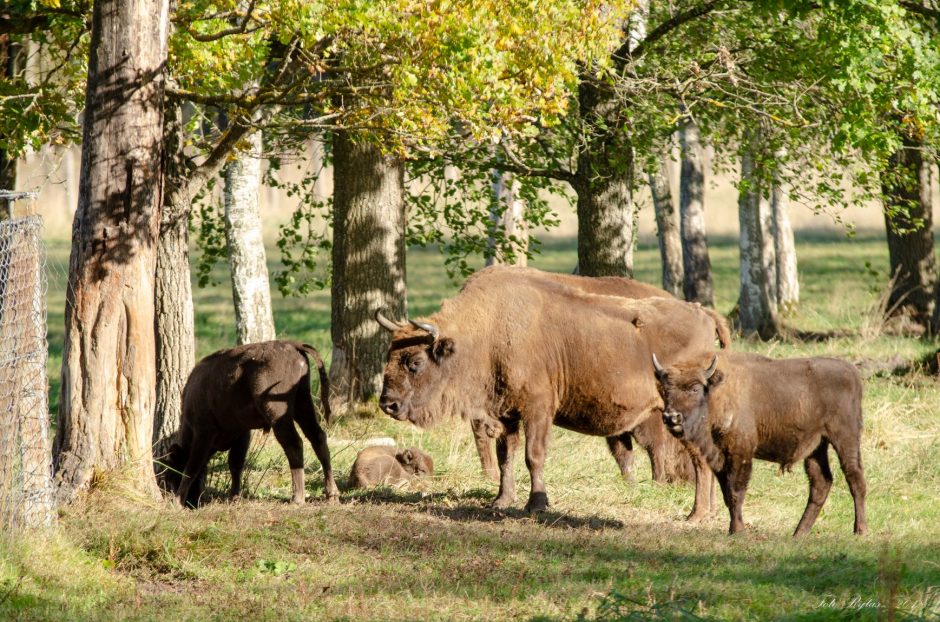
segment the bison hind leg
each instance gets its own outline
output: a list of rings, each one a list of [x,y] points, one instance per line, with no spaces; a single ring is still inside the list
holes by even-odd
[[[823,440],[812,454],[804,460],[805,471],[809,480],[809,497],[802,517],[794,533],[794,537],[800,536],[809,532],[816,520],[821,509],[827,498],[832,485],[833,479],[828,459],[828,441]]]
[[[247,431],[235,441],[229,451],[228,462],[231,479],[230,497],[235,498],[240,497],[241,491],[242,475],[251,439],[251,432]]]
[[[840,461],[840,465],[853,498],[855,513],[854,533],[858,535],[865,535],[868,531],[865,510],[866,484],[861,459],[858,436],[849,442],[845,441],[837,443],[835,439],[831,439]]]
[[[286,454],[292,477],[292,503],[303,504],[305,497],[305,492],[303,468],[303,448],[301,439],[296,429],[292,418],[286,416],[278,419],[273,426],[275,437]]]
[[[327,438],[327,434],[319,422],[310,393],[302,389],[297,394],[294,411],[294,418],[311,444],[324,472],[324,486],[325,496],[328,501],[335,501],[339,499],[339,490],[335,482],[331,465],[331,458]]]

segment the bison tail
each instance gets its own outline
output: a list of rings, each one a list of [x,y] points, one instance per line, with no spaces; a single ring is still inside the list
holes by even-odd
[[[720,346],[723,350],[729,348],[731,344],[731,336],[729,326],[726,318],[713,309],[702,306],[702,310],[712,318],[716,325],[716,335],[719,341]]]
[[[312,356],[316,364],[318,371],[320,383],[320,398],[325,421],[328,424],[332,423],[332,416],[329,397],[330,393],[328,376],[322,359],[318,351],[311,345],[304,343],[296,342],[295,345],[300,352]]]

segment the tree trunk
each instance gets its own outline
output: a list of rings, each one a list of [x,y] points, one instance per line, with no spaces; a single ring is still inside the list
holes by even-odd
[[[184,140],[181,107],[173,106],[165,110],[164,155],[164,191],[157,256],[155,288],[157,389],[153,439],[154,456],[159,457],[166,453],[180,422],[182,402],[182,392],[189,374],[195,364],[195,340],[194,315],[189,257],[189,234],[188,225],[192,199],[185,187],[189,177],[183,150]]]
[[[79,203],[74,220],[66,308],[60,408],[55,448],[57,497],[60,502],[68,501],[102,475],[121,476],[130,487],[154,497],[158,494],[150,455],[156,394],[154,291],[157,237],[160,229],[164,69],[167,58],[168,0],[96,0],[93,9],[83,137]]]
[[[260,202],[262,135],[258,130],[248,137],[249,152],[241,154],[226,166],[224,195],[225,217],[225,228],[232,281],[238,344],[242,344],[275,339],[275,332],[265,251],[262,234]]]
[[[799,302],[799,288],[797,262],[794,234],[790,221],[789,210],[789,190],[784,179],[778,172],[774,177],[771,195],[772,227],[776,264],[776,296],[779,310],[785,315],[794,311]]]
[[[333,352],[330,370],[330,381],[338,410],[351,403],[360,402],[380,392],[382,371],[389,344],[387,331],[381,329],[372,317],[376,309],[384,308],[388,316],[400,318],[406,317],[404,167],[400,160],[382,154],[379,148],[366,142],[357,142],[346,132],[336,132],[333,137],[334,177],[334,195],[332,305],[332,328]]]
[[[668,153],[664,153],[661,159],[661,165],[658,171],[649,174],[649,180],[656,220],[662,267],[662,284],[664,289],[678,298],[682,298],[683,288],[682,245],[679,233],[678,221],[670,184],[672,173],[671,161]]]
[[[934,288],[936,280],[936,269],[932,221],[933,205],[931,193],[932,177],[931,160],[923,158],[922,144],[905,138],[903,147],[890,158],[889,169],[882,184],[891,276],[893,281],[887,307],[889,315],[905,314],[918,326],[929,329],[934,307]]]
[[[21,46],[12,40],[12,36],[8,34],[1,34],[0,39],[0,74],[7,80],[12,80],[18,71],[22,54],[20,54]],[[9,154],[7,150],[0,146],[0,190],[15,191],[17,160]],[[0,219],[11,218],[12,202],[0,201]]]
[[[579,100],[581,115],[585,123],[592,126],[602,119],[608,128],[590,137],[578,156],[578,165],[572,185],[577,195],[578,237],[578,273],[585,276],[610,276],[633,277],[634,211],[632,190],[633,160],[632,146],[623,131],[617,131],[614,116],[618,107],[610,94],[588,81],[582,81],[579,88]]]
[[[492,208],[490,212],[492,230],[501,232],[510,241],[511,253],[505,254],[498,248],[493,235],[487,240],[491,254],[486,259],[486,265],[503,264],[527,266],[528,231],[525,215],[525,201],[519,197],[520,184],[512,173],[502,172],[494,169],[491,173]]]
[[[779,335],[776,298],[776,264],[771,226],[772,216],[769,203],[762,195],[760,177],[754,152],[748,147],[742,157],[741,187],[739,191],[740,261],[739,327],[745,335],[756,334],[766,340]]]
[[[686,300],[710,307],[714,306],[712,274],[708,249],[704,213],[704,151],[700,142],[698,126],[689,120],[680,125],[679,131],[681,159],[680,182],[680,234],[682,242],[683,268],[683,292]]]

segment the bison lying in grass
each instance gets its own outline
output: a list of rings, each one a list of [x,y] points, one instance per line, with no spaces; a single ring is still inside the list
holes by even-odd
[[[372,446],[360,451],[351,469],[349,480],[349,488],[363,488],[381,485],[395,485],[405,483],[415,477],[433,475],[433,460],[430,455],[414,447],[403,450],[395,447],[381,446]]]
[[[335,501],[339,493],[332,474],[326,434],[320,426],[310,391],[310,370],[307,355],[312,356],[319,370],[321,398],[325,416],[329,417],[328,382],[321,358],[312,346],[296,342],[268,341],[218,351],[197,362],[184,387],[181,422],[176,443],[171,446],[164,476],[167,486],[176,492],[177,503],[196,507],[202,491],[206,465],[216,451],[229,451],[228,463],[231,474],[231,496],[240,495],[242,473],[253,429],[273,430],[277,440],[285,451],[292,474],[292,503],[303,503],[305,494],[303,467],[303,444],[294,424],[298,424],[311,443],[324,471],[326,498]]]
[[[786,469],[803,460],[810,487],[807,505],[793,536],[799,536],[809,532],[826,500],[833,481],[828,459],[829,444],[835,449],[855,504],[855,534],[866,534],[865,503],[866,487],[860,453],[862,383],[857,370],[849,363],[827,358],[775,360],[752,354],[722,351],[707,368],[694,362],[663,367],[653,354],[653,364],[664,404],[663,421],[672,433],[697,445],[716,474],[731,518],[729,532],[733,534],[743,529],[742,507],[754,458],[776,462]]]

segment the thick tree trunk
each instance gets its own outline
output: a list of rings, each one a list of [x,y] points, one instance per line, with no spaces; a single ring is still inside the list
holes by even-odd
[[[882,184],[891,276],[894,280],[887,304],[888,315],[906,314],[918,326],[929,328],[934,308],[934,288],[937,279],[932,221],[933,205],[931,192],[932,170],[930,159],[924,159],[920,143],[905,139],[903,148],[891,156],[889,170]]]
[[[225,209],[225,228],[232,281],[238,344],[243,344],[275,339],[275,332],[265,251],[263,242],[260,209],[262,135],[260,131],[248,136],[249,151],[240,155],[225,167],[224,205]]]
[[[572,185],[577,195],[578,237],[578,273],[585,276],[610,276],[633,277],[634,224],[633,185],[633,149],[624,132],[615,131],[616,121],[610,119],[616,112],[616,105],[609,94],[589,81],[582,81],[579,88],[579,100],[581,115],[586,123],[594,124],[603,118],[609,129],[599,130],[590,138],[579,154],[578,165]]]
[[[673,200],[670,182],[672,175],[671,161],[668,153],[664,153],[659,170],[649,174],[649,186],[651,191],[656,220],[662,267],[662,288],[680,299],[683,294],[683,280],[682,247],[675,205]]]
[[[510,241],[511,253],[505,254],[497,247],[493,235],[489,237],[488,245],[492,254],[486,258],[486,265],[503,264],[527,266],[528,231],[525,215],[525,201],[520,198],[520,184],[513,174],[499,171],[494,169],[491,173],[491,188],[493,205],[490,212],[492,230],[501,232]]]
[[[794,235],[789,216],[789,190],[783,177],[778,173],[774,177],[771,195],[772,227],[776,265],[776,297],[779,310],[785,315],[794,311],[799,302],[799,289],[797,259]]]
[[[183,135],[182,114],[179,106],[172,106],[165,111],[164,153],[164,178],[165,188],[157,256],[155,288],[157,389],[153,436],[154,454],[158,458],[166,453],[180,422],[183,389],[187,378],[195,363],[195,340],[194,315],[189,257],[189,234],[188,225],[191,206],[191,198],[186,187],[188,178],[183,151]]]
[[[772,217],[769,202],[763,198],[759,172],[753,151],[746,149],[742,157],[741,187],[739,192],[740,262],[739,327],[745,335],[756,334],[766,340],[779,335],[776,294],[776,264],[771,226]]]
[[[168,0],[96,0],[93,10],[83,138],[79,204],[74,221],[66,306],[61,399],[55,448],[57,500],[68,501],[102,475],[121,476],[130,486],[148,495],[158,495],[151,459],[151,444],[156,393],[154,281],[161,206],[161,163],[164,69],[167,57]]]
[[[332,290],[332,328],[333,352],[330,370],[330,380],[337,408],[366,399],[380,392],[382,371],[388,347],[388,333],[375,322],[373,315],[376,309],[384,308],[389,317],[404,318],[407,314],[405,279],[405,236],[404,175],[402,161],[382,154],[379,148],[366,142],[355,142],[347,132],[336,132],[333,137],[334,177],[333,267]]]
[[[710,307],[714,306],[712,275],[706,233],[704,210],[704,151],[701,144],[697,125],[689,120],[680,125],[679,131],[681,164],[680,175],[680,235],[682,243],[683,267],[683,292],[686,300]]]

